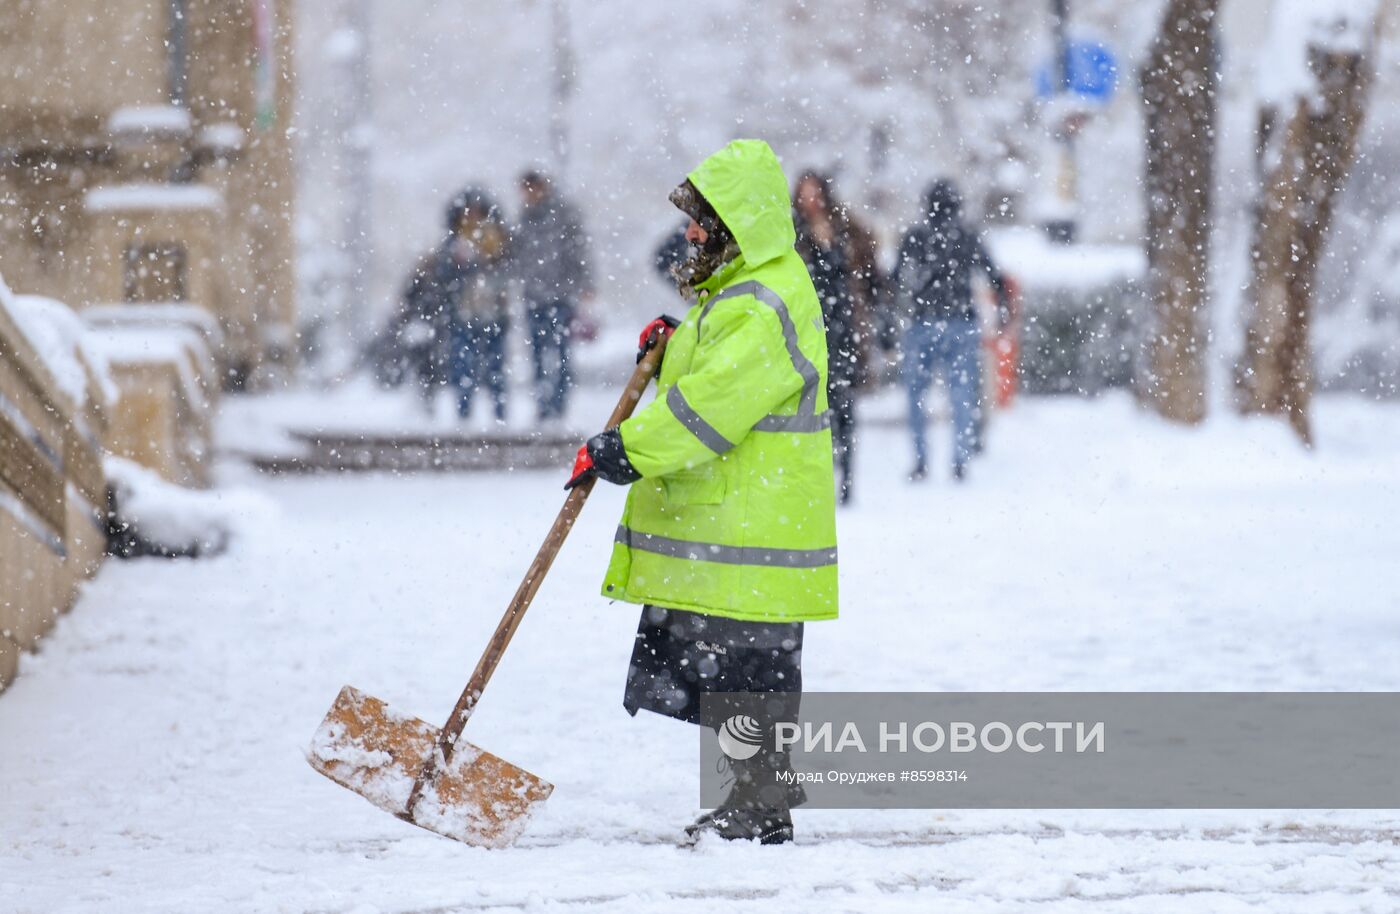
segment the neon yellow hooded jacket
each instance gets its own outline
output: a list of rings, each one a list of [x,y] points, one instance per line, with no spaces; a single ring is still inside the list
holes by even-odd
[[[707,159],[688,176],[733,234],[742,253],[700,286],[701,295],[669,340],[654,400],[619,427],[627,458],[642,476],[630,489],[603,586],[605,597],[744,620],[782,622],[828,619],[837,616],[837,565],[830,421],[826,394],[827,352],[820,305],[805,265],[793,248],[795,237],[786,180],[772,148],[760,140],[735,140]]]

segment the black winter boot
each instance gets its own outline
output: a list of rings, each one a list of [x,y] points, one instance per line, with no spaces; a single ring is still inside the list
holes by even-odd
[[[696,843],[707,833],[716,835],[725,840],[758,840],[761,845],[773,845],[789,843],[793,840],[793,826],[789,810],[766,810],[726,807],[721,807],[699,817],[694,823],[685,829],[688,843]]]
[[[726,840],[757,840],[762,844],[783,844],[793,840],[793,826],[789,809],[806,802],[806,791],[798,783],[777,784],[775,774],[780,771],[792,772],[788,753],[762,752],[750,759],[741,761],[721,759],[720,764],[728,769],[734,780],[730,791],[719,807],[702,815],[685,830],[688,844],[695,844],[705,833],[713,833]]]

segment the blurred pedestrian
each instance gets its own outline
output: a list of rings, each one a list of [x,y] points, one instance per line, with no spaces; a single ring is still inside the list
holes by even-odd
[[[484,386],[491,394],[496,421],[505,421],[506,415],[505,338],[508,325],[508,277],[507,268],[508,238],[505,224],[495,203],[486,192],[468,188],[454,199],[452,208],[456,215],[454,254],[464,266],[461,288],[456,299],[456,361],[454,378],[458,391],[458,415],[464,419],[470,415],[474,392]]]
[[[589,261],[587,237],[575,207],[563,198],[546,175],[534,170],[523,173],[519,183],[523,204],[520,219],[513,233],[512,260],[515,275],[520,278],[532,350],[540,421],[563,417],[572,380],[570,361],[570,337],[580,304],[591,300],[594,292]]]
[[[960,196],[953,182],[939,179],[926,192],[923,220],[905,231],[892,280],[909,324],[902,341],[902,375],[908,394],[909,423],[916,457],[910,479],[917,481],[927,476],[926,414],[923,400],[937,370],[946,379],[951,404],[953,435],[952,468],[954,480],[964,480],[968,463],[980,447],[977,437],[983,398],[981,363],[981,329],[972,294],[973,270],[984,271],[997,294],[999,323],[1004,325],[1010,310],[1005,282],[978,235],[963,222]]]
[[[841,223],[828,175],[808,170],[797,182],[794,193],[795,207],[796,250],[806,264],[820,302],[825,326],[829,361],[828,392],[834,454],[841,504],[848,503],[852,495],[856,390],[861,381],[862,367],[859,328],[855,299],[855,253]]]
[[[874,351],[878,344],[878,321],[886,296],[887,281],[879,262],[877,240],[874,232],[853,213],[849,203],[838,200],[835,207],[836,221],[850,255],[853,311],[855,315],[860,369],[860,384],[864,386],[872,380]]]
[[[446,209],[446,234],[434,248],[420,257],[410,274],[401,297],[400,308],[390,323],[386,336],[401,345],[416,376],[425,410],[431,415],[439,393],[454,381],[458,366],[458,348],[461,336],[458,313],[458,306],[471,266],[458,239],[462,210],[459,199],[454,197]]]

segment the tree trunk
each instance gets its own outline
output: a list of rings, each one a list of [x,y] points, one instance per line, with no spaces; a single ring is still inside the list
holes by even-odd
[[[1335,201],[1351,167],[1364,117],[1367,93],[1375,71],[1370,49],[1310,47],[1307,56],[1317,91],[1309,98],[1295,98],[1282,107],[1267,106],[1260,112],[1258,153],[1261,173],[1247,302],[1252,304],[1243,349],[1234,373],[1239,407],[1245,413],[1284,415],[1302,442],[1310,447],[1313,441],[1308,412],[1312,383],[1309,329],[1314,283]]]
[[[1206,333],[1204,327],[1208,280],[1215,141],[1217,66],[1218,59],[1215,20],[1220,0],[1170,0],[1140,79],[1146,122],[1146,183],[1148,290],[1154,321],[1145,374],[1137,385],[1139,396],[1164,417],[1193,424],[1204,418]]]

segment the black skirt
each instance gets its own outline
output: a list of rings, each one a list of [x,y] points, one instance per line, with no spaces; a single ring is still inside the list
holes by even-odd
[[[800,693],[803,623],[754,623],[647,605],[643,607],[628,672],[623,705],[630,715],[645,710],[691,723],[715,727],[717,722],[701,720],[700,697],[707,693],[760,692]]]

